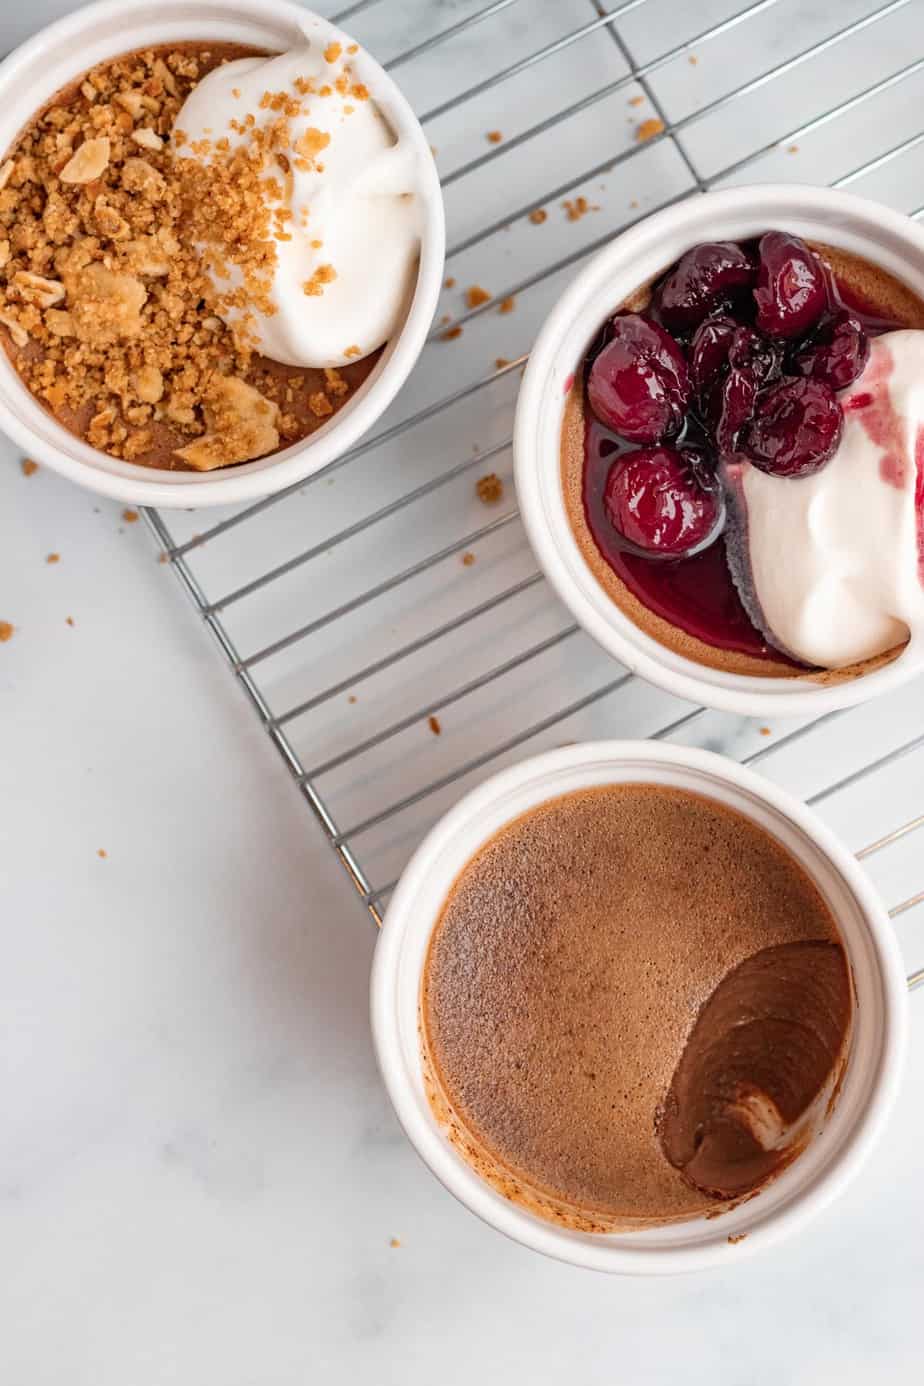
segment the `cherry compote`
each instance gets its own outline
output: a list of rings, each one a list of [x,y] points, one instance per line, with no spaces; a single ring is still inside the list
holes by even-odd
[[[840,439],[844,415],[836,394],[858,379],[869,356],[869,338],[900,326],[856,299],[804,240],[773,229],[753,242],[707,242],[686,252],[655,286],[646,312],[616,314],[603,325],[585,360],[586,416],[583,495],[587,523],[602,557],[643,604],[678,628],[717,648],[784,661],[765,641],[746,615],[726,564],[723,462],[745,460],[792,483],[828,464]]]

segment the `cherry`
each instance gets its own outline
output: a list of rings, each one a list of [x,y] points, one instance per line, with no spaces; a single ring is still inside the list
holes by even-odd
[[[869,354],[869,340],[858,319],[848,309],[841,309],[822,321],[815,333],[797,349],[793,356],[793,367],[801,375],[822,381],[835,390],[845,389],[859,377],[865,367]]]
[[[730,349],[737,327],[735,320],[727,315],[708,317],[697,327],[689,347],[689,367],[691,383],[696,394],[701,397],[705,396],[710,386],[727,362]]]
[[[843,425],[843,412],[830,386],[821,381],[809,378],[794,379],[785,378],[766,392],[761,398],[754,416],[743,437],[743,450],[759,469],[774,475],[789,477],[805,476],[820,470],[833,455],[839,442]]]
[[[804,241],[788,233],[770,230],[759,241],[759,263],[754,297],[757,305],[756,323],[759,328],[770,335],[788,338],[801,336],[814,326],[825,310],[827,299],[825,280],[821,265]]]
[[[743,248],[732,242],[712,242],[699,245],[686,252],[662,282],[656,294],[656,306],[665,325],[670,331],[685,332],[694,328],[723,303],[738,296],[755,283],[755,267]]]
[[[716,536],[725,517],[721,489],[715,484],[710,485],[703,461],[696,450],[682,451],[672,447],[660,446],[640,449],[624,454],[611,467],[605,483],[603,503],[608,519],[625,539],[649,556],[681,558],[703,549]]]
[[[713,432],[717,449],[721,455],[728,455],[736,450],[739,433],[752,416],[757,398],[759,386],[754,375],[738,369],[732,369],[716,382],[707,400],[706,410]]]
[[[611,339],[593,362],[588,378],[587,395],[592,411],[603,424],[631,442],[655,443],[678,432],[682,426],[690,391],[686,362],[679,346],[659,325],[634,313],[613,318]]]
[[[691,345],[692,354],[691,371],[695,377],[702,378],[712,370],[712,382],[702,401],[706,419],[712,430],[720,454],[726,455],[736,450],[739,433],[753,413],[759,390],[779,375],[782,352],[775,343],[752,328],[737,325],[729,318],[708,319],[697,331]],[[724,364],[720,359],[724,353]]]

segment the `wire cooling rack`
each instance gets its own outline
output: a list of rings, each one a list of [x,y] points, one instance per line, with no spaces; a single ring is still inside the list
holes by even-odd
[[[376,923],[409,853],[429,825],[469,784],[520,755],[587,736],[647,736],[717,747],[762,770],[818,807],[865,861],[897,919],[924,904],[921,681],[869,706],[773,727],[681,703],[619,668],[578,629],[537,572],[520,526],[510,474],[510,431],[518,377],[535,330],[576,265],[621,229],[685,196],[738,182],[796,180],[853,187],[918,217],[924,214],[924,171],[914,153],[924,140],[923,0],[845,0],[806,7],[801,0],[759,0],[743,8],[718,0],[632,0],[607,8],[595,0],[360,0],[334,15],[397,71],[435,146],[447,204],[449,243],[443,314],[405,391],[375,433],[317,477],[267,499],[228,512],[145,514],[171,565]],[[913,986],[924,982],[919,908],[916,931],[898,924]],[[490,507],[477,497],[476,480],[493,471],[505,485],[502,500]],[[468,307],[463,289],[484,287],[491,299]]]

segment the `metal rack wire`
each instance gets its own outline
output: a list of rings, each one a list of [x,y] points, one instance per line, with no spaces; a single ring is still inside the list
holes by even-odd
[[[770,767],[815,806],[846,805],[834,817],[877,823],[882,830],[856,852],[865,863],[900,862],[882,872],[881,889],[901,891],[893,919],[924,904],[922,860],[914,798],[924,762],[911,695],[874,722],[864,708],[832,714],[780,732],[683,704],[647,688],[592,647],[535,572],[512,499],[496,515],[478,510],[472,496],[475,475],[508,466],[514,388],[529,345],[486,372],[468,358],[453,389],[445,386],[450,356],[438,323],[411,383],[383,426],[318,477],[213,520],[144,512],[163,551],[376,923],[405,858],[424,829],[468,780],[511,756],[572,732],[734,742],[744,763]],[[481,260],[508,276],[489,301],[453,315],[488,356],[511,340],[497,303],[537,297],[521,331],[529,332],[566,273],[625,226],[684,197],[772,170],[806,141],[863,152],[863,160],[836,173],[832,186],[858,185],[921,217],[906,157],[924,142],[924,129],[902,129],[893,113],[912,109],[924,58],[895,63],[909,48],[900,26],[924,21],[924,0],[852,1],[837,8],[810,43],[793,50],[791,0],[758,0],[738,10],[716,0],[690,7],[667,0],[627,0],[607,10],[599,0],[499,0],[478,6],[463,0],[464,15],[449,25],[439,19],[385,63],[409,78],[427,129],[447,129],[463,156],[442,175],[449,213],[448,271],[475,275]],[[536,256],[538,212],[581,192],[639,173],[640,197],[605,217],[605,230]],[[517,35],[508,60],[429,106],[433,65],[460,44],[470,56],[501,30]],[[472,153],[472,111],[503,111],[515,133]],[[755,95],[765,108],[745,149],[715,156],[715,118],[746,138]],[[551,139],[571,132],[565,173],[540,186],[536,172]],[[334,16],[341,23],[383,22],[391,0],[359,0]],[[503,216],[480,212],[478,190],[499,177],[506,186]],[[662,124],[651,139],[635,139],[635,109]],[[715,54],[709,99],[690,85]],[[810,89],[819,110],[791,99],[794,76]],[[614,135],[613,99],[630,108],[626,130]],[[490,444],[462,446],[460,418]],[[531,30],[547,31],[554,7],[560,28],[534,47]],[[343,503],[326,490],[336,476],[348,479]],[[828,764],[826,783],[805,776],[817,759]],[[372,694],[354,727],[352,705],[361,700],[355,690]],[[751,53],[752,72],[734,60],[735,44]],[[864,53],[863,70],[874,79],[857,91],[855,77]],[[457,720],[454,736],[444,738],[440,718]],[[909,986],[924,984],[924,965],[910,973]],[[900,179],[896,192],[880,182],[891,171]],[[475,555],[482,576],[467,589]],[[693,15],[718,17],[697,31]],[[342,598],[324,606],[323,593],[340,590]],[[845,772],[830,781],[832,756]],[[851,803],[878,812],[853,815]]]

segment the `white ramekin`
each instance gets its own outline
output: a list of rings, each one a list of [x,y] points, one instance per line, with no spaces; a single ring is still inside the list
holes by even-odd
[[[117,500],[166,507],[193,507],[244,502],[275,492],[314,474],[349,449],[376,422],[403,384],[423,348],[439,295],[445,251],[444,213],[438,176],[427,139],[413,111],[390,76],[361,48],[353,63],[395,132],[415,148],[422,177],[422,241],[417,284],[402,327],[388,344],[374,371],[346,405],[311,437],[267,458],[210,473],[156,471],[112,458],[70,435],[26,390],[4,353],[0,350],[0,426],[27,455],[84,486]],[[128,51],[188,40],[242,43],[281,52],[296,45],[306,24],[324,41],[353,42],[329,22],[287,0],[106,0],[80,9],[39,32],[0,63],[0,153],[8,149],[31,117],[60,89],[92,65]]]
[[[907,990],[899,951],[886,913],[858,862],[805,806],[751,771],[713,753],[646,742],[602,742],[564,747],[505,770],[468,794],[433,828],[407,865],[390,903],[375,953],[371,986],[372,1029],[381,1073],[401,1124],[427,1166],[459,1200],[488,1223],[529,1248],[586,1268],[631,1274],[662,1274],[729,1264],[799,1228],[843,1190],[858,1171],[879,1136],[898,1089],[905,1045]],[[572,1231],[544,1220],[502,1196],[475,1173],[446,1138],[433,1115],[424,1090],[419,1031],[421,975],[430,936],[453,881],[478,848],[509,821],[545,800],[585,787],[628,781],[664,784],[698,792],[744,814],[782,843],[811,876],[838,920],[854,978],[856,1006],[850,1052],[838,1101],[826,1124],[802,1155],[760,1194],[726,1214],[645,1231],[601,1235]]]
[[[515,475],[519,504],[529,539],[544,573],[577,620],[594,639],[629,669],[685,699],[750,716],[813,715],[859,703],[901,685],[923,669],[924,640],[873,672],[840,682],[816,682],[807,678],[765,678],[732,674],[705,666],[668,649],[638,627],[604,592],[581,554],[566,513],[560,474],[560,433],[568,383],[602,322],[631,292],[658,275],[690,247],[705,240],[749,238],[776,227],[858,254],[887,270],[924,299],[924,229],[906,217],[869,200],[840,191],[796,185],[757,185],[693,197],[654,215],[619,236],[593,257],[559,300],[538,334],[519,392],[514,435]]]

